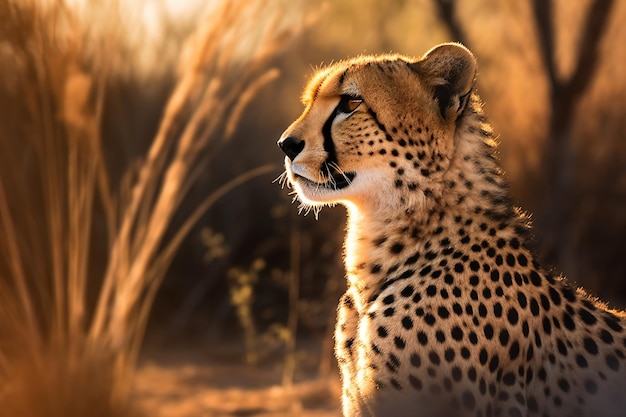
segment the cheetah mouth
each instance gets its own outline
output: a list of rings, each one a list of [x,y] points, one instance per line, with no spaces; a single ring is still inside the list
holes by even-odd
[[[311,180],[301,175],[294,173],[294,177],[300,182],[309,186],[319,188],[324,188],[332,190],[338,190],[343,189],[349,186],[357,175],[353,172],[340,172],[336,170],[331,170],[331,174],[329,180],[325,182],[319,182]]]

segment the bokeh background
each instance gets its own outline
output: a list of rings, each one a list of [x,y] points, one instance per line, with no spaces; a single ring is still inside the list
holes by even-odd
[[[157,246],[162,248],[204,200],[233,179],[248,176],[227,190],[196,222],[162,271],[162,281],[150,310],[140,363],[138,389],[140,400],[167,415],[337,415],[334,389],[302,387],[304,382],[337,377],[331,347],[336,303],[345,285],[341,259],[345,211],[342,207],[325,208],[318,217],[299,215],[290,192],[273,181],[282,171],[282,155],[275,143],[279,135],[303,110],[298,97],[309,76],[322,65],[356,55],[394,52],[418,57],[439,42],[460,41],[474,52],[480,64],[477,87],[500,142],[500,158],[518,205],[532,213],[537,248],[546,263],[617,308],[626,305],[626,25],[626,2],[605,0],[500,0],[290,1],[265,1],[232,6],[247,19],[239,31],[214,31],[208,43],[220,44],[220,33],[230,37],[231,55],[214,55],[244,67],[265,32],[275,33],[272,46],[249,74],[240,69],[223,78],[217,97],[270,74],[258,88],[243,88],[223,111],[203,115],[211,139],[196,151],[195,171]],[[167,107],[189,60],[189,37],[214,23],[224,2],[153,0],[108,2],[72,1],[9,2],[0,11],[0,176],[15,229],[13,235],[1,229],[0,279],[11,282],[12,238],[28,263],[51,265],[51,246],[63,246],[65,241],[49,241],[54,234],[42,231],[43,247],[29,243],[35,230],[47,229],[46,184],[42,180],[40,155],[66,160],[71,145],[62,145],[53,153],[33,151],[43,141],[66,143],[68,128],[46,136],[54,124],[70,125],[66,101],[77,114],[98,114],[91,130],[82,131],[79,141],[97,134],[112,195],[124,195],[136,177],[129,175],[144,160],[163,125]],[[96,203],[84,227],[91,228],[90,251],[85,260],[86,310],[91,312],[100,292],[103,274],[111,260],[105,204]],[[302,390],[273,406],[262,400],[246,407],[243,398],[267,397],[266,386],[294,386]],[[96,85],[86,97],[68,87],[67,76],[73,67],[95,76]],[[182,106],[170,134],[176,138],[202,100],[196,97]],[[186,391],[173,396],[149,383],[158,378],[175,382]],[[59,35],[60,19],[81,27],[79,39]],[[226,388],[244,411],[224,400],[220,390],[196,392],[191,386]],[[28,288],[38,288],[37,267],[25,274]],[[201,89],[220,73],[209,65]],[[174,406],[192,395],[198,401],[184,410]],[[38,314],[45,316],[49,298],[37,296],[42,305]],[[49,103],[49,119],[33,116]],[[18,48],[37,51],[24,58],[14,54]],[[177,379],[176,369],[193,377]],[[46,78],[48,90],[35,88]],[[194,134],[202,137],[203,123]]]

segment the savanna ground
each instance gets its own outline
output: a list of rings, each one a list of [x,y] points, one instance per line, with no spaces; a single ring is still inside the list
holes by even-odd
[[[300,90],[316,66],[361,53],[397,52],[418,56],[440,41],[462,41],[476,53],[480,68],[478,86],[489,116],[501,139],[501,158],[516,200],[533,214],[538,248],[559,271],[615,306],[626,306],[626,263],[623,240],[626,227],[626,51],[625,2],[605,0],[522,0],[508,3],[495,0],[345,1],[148,1],[10,0],[0,3],[0,376],[0,416],[134,415],[166,416],[338,416],[339,383],[331,348],[335,306],[344,285],[341,252],[344,209],[323,209],[319,220],[299,215],[287,192],[271,182],[282,171],[282,157],[275,144],[282,130],[301,112]]]

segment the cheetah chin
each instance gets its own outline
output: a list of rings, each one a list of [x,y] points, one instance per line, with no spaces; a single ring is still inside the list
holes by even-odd
[[[463,417],[530,416],[624,417],[626,408],[626,315],[607,306],[539,264],[531,245],[532,236],[528,216],[514,206],[496,156],[496,137],[484,114],[474,87],[478,64],[470,51],[458,43],[438,45],[419,59],[400,55],[362,56],[320,69],[309,82],[303,94],[304,113],[285,130],[278,143],[286,157],[281,184],[293,186],[303,208],[317,212],[325,205],[345,204],[348,214],[344,261],[348,288],[339,303],[335,337],[335,351],[342,378],[342,410],[345,417],[372,417],[459,416]]]

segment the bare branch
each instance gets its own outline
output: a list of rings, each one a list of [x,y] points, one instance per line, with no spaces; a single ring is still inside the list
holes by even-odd
[[[451,35],[453,40],[461,43],[467,46],[467,37],[456,15],[456,0],[436,0],[435,4],[439,18],[445,23]]]
[[[569,98],[575,98],[581,95],[586,89],[593,78],[595,72],[599,66],[599,61],[598,57],[601,41],[607,30],[610,13],[615,3],[615,0],[595,0],[589,9],[578,49],[578,56],[574,71],[570,78],[564,86],[568,94]]]

